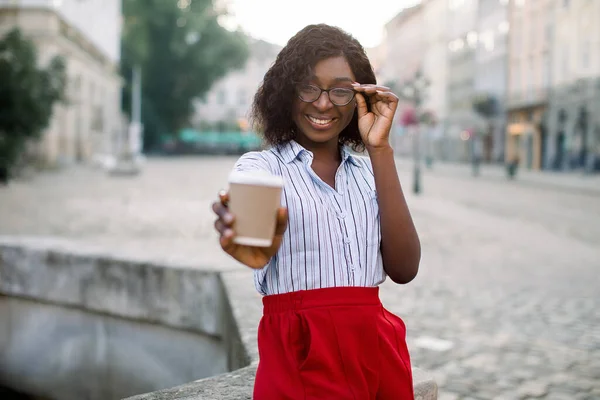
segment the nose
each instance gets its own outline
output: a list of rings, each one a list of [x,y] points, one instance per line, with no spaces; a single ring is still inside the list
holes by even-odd
[[[313,102],[314,107],[321,111],[324,111],[330,109],[334,106],[329,97],[329,93],[323,91],[319,97],[318,99]]]

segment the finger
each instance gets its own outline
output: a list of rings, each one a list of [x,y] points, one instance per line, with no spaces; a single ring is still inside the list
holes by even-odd
[[[236,245],[233,241],[234,233],[231,229],[228,229],[224,231],[224,232],[221,236],[219,241],[222,248],[226,253],[231,254],[235,251],[236,247]]]
[[[374,90],[388,91],[392,90],[389,87],[381,85],[371,84],[365,84],[353,83],[352,85],[354,89],[361,90],[369,90],[373,89]]]
[[[227,191],[223,190],[220,190],[218,194],[220,201],[225,205],[227,205],[229,201],[229,194]]]
[[[282,207],[278,209],[277,217],[277,221],[275,233],[275,236],[283,236],[287,228],[288,220],[288,215],[287,208],[283,207]]]
[[[228,208],[220,202],[215,202],[212,206],[213,211],[215,212],[226,225],[232,225],[235,219],[234,215],[230,212]]]
[[[370,98],[371,108],[377,113],[389,117],[393,116],[396,111],[398,105],[399,99],[396,95],[390,92],[382,92]]]
[[[380,100],[388,102],[397,102],[399,101],[399,97],[393,93],[392,92],[378,91],[377,92],[375,97]]]
[[[360,118],[369,113],[368,108],[366,101],[362,93],[356,93],[355,97],[357,102],[357,106],[358,116]]]
[[[223,235],[226,229],[229,229],[229,227],[225,225],[221,219],[220,218],[215,220],[214,225],[215,229],[219,232],[220,235]]]

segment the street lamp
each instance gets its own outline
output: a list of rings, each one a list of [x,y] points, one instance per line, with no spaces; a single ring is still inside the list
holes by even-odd
[[[421,108],[425,95],[425,91],[431,83],[422,75],[420,68],[411,80],[404,83],[400,89],[400,95],[414,104],[414,110],[407,109],[402,118],[402,124],[406,126],[415,126],[415,131],[413,137],[413,159],[414,163],[413,170],[413,192],[418,195],[421,191],[421,171],[420,160],[421,156],[420,145],[420,121],[422,112]]]

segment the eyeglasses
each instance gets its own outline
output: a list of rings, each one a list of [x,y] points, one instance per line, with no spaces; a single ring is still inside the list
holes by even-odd
[[[332,88],[325,90],[313,85],[307,84],[298,86],[297,90],[299,98],[304,102],[311,103],[319,99],[322,93],[323,92],[327,92],[330,102],[337,106],[344,106],[350,103],[355,95],[354,89],[342,88]]]

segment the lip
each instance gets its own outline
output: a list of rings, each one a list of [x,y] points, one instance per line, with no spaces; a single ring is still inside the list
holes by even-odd
[[[335,117],[322,116],[310,115],[305,115],[305,118],[312,127],[313,129],[317,130],[321,130],[321,131],[330,129],[337,120],[337,118]],[[315,118],[318,119],[330,119],[332,120],[328,123],[324,125],[317,124],[312,121],[309,117]]]

